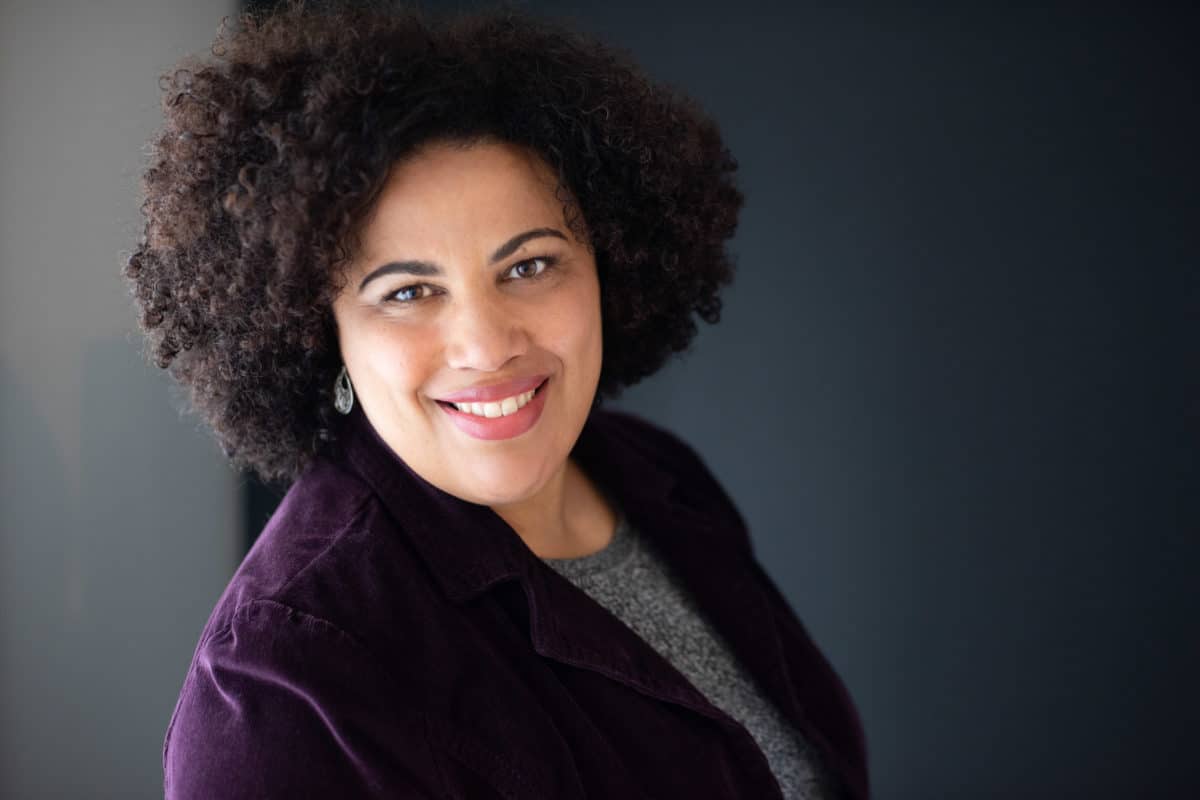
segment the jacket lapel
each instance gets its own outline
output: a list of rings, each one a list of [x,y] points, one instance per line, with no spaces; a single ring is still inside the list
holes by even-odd
[[[729,720],[729,716],[712,705],[676,668],[608,610],[541,561],[507,523],[487,506],[468,503],[441,490],[421,478],[382,441],[356,404],[338,439],[349,461],[378,494],[414,545],[448,598],[462,604],[504,580],[520,580],[528,602],[532,646],[540,655],[603,674],[649,695],[715,719]],[[625,415],[593,409],[572,453],[587,472],[616,498],[632,525],[656,548],[761,687],[793,723],[799,719],[799,705],[789,677],[768,602],[753,578],[748,537],[739,516],[684,478],[695,469],[685,454],[654,450],[628,431]]]

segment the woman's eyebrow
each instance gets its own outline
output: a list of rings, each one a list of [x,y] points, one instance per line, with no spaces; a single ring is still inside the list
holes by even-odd
[[[363,291],[369,282],[376,278],[395,273],[402,273],[425,277],[443,275],[443,269],[434,262],[416,260],[393,261],[380,266],[364,277],[360,284],[359,293]],[[567,237],[559,230],[552,228],[535,228],[516,235],[499,247],[491,256],[490,263],[495,263],[509,256],[528,240],[548,236],[557,237],[566,241]]]

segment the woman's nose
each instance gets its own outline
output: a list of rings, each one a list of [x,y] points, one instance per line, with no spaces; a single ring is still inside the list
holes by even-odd
[[[449,367],[482,371],[497,371],[515,356],[523,355],[528,349],[529,337],[523,320],[514,314],[501,303],[485,300],[461,304],[447,322],[447,326],[444,330],[446,359]]]

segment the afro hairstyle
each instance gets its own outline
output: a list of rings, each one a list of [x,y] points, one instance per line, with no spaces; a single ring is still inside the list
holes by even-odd
[[[338,267],[353,255],[357,233],[394,163],[431,141],[498,140],[531,149],[556,173],[566,221],[595,256],[601,290],[604,359],[595,402],[617,395],[687,349],[698,331],[693,315],[711,324],[720,320],[720,289],[732,281],[734,265],[724,243],[733,236],[744,197],[733,180],[737,165],[712,119],[683,92],[648,78],[625,52],[564,26],[503,5],[437,17],[395,2],[307,4],[293,0],[272,12],[248,12],[224,21],[208,56],[183,59],[160,79],[165,122],[150,143],[149,161],[142,176],[144,230],[123,268],[136,304],[149,358],[187,388],[191,405],[209,424],[227,458],[269,482],[291,482],[320,451],[336,446],[341,418],[333,409],[333,385],[341,364],[331,304],[340,289]]]

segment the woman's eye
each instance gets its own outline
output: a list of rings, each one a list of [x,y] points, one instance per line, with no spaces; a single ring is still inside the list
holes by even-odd
[[[517,277],[527,279],[540,277],[542,275],[553,266],[555,259],[548,257],[536,257],[518,263],[509,269],[510,273],[514,273]],[[540,270],[537,265],[541,265]]]
[[[508,273],[519,280],[535,280],[542,277],[556,265],[557,257],[537,257],[521,261],[509,268]],[[428,284],[411,284],[400,288],[388,294],[384,298],[385,302],[397,305],[407,305],[414,304],[429,297],[433,294],[432,289]]]
[[[384,300],[388,301],[403,304],[414,302],[423,298],[423,295],[417,295],[419,291],[427,288],[425,284],[413,284],[401,288],[387,295]]]

